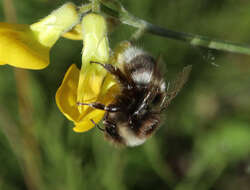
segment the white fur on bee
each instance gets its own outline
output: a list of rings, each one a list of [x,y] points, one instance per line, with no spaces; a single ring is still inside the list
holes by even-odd
[[[139,138],[135,135],[131,129],[125,126],[120,126],[119,129],[119,134],[123,139],[126,145],[129,146],[133,147],[134,146],[138,146],[144,143],[146,139],[147,138]]]
[[[123,58],[126,63],[128,63],[133,59],[139,55],[145,54],[145,52],[143,50],[136,47],[130,47],[126,49],[123,53]]]

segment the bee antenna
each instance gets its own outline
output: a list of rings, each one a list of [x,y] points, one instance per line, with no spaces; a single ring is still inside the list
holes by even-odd
[[[106,131],[104,129],[100,127],[97,123],[93,122],[95,121],[91,119],[90,120],[97,128],[103,132]]]

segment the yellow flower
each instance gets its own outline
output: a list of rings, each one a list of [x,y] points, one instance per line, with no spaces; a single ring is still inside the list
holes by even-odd
[[[105,69],[98,65],[90,63],[92,61],[103,63],[107,63],[109,59],[109,48],[107,34],[107,30],[106,21],[104,17],[98,14],[90,13],[83,17],[81,25],[83,30],[82,34],[83,38],[82,64],[79,79],[77,97],[77,101],[83,103],[95,102],[100,94],[101,87],[103,80],[107,73]],[[79,106],[78,108],[80,112],[85,112],[88,106]]]
[[[79,16],[75,6],[73,3],[67,3],[62,6],[40,21],[31,25],[10,24],[6,23],[0,23],[0,65],[8,64],[16,67],[28,69],[42,69],[49,65],[49,54],[50,48],[54,45],[61,35],[70,30],[74,26],[80,22],[80,16]]]
[[[109,60],[109,49],[107,35],[107,28],[105,18],[100,15],[91,12],[83,17],[80,28],[82,29],[83,46],[82,55],[82,64],[81,71],[73,64],[68,70],[61,85],[56,94],[56,101],[60,110],[69,120],[73,121],[75,125],[74,130],[76,132],[84,132],[94,127],[94,125],[91,121],[91,118],[97,124],[103,117],[105,112],[101,110],[95,109],[85,105],[80,107],[77,103],[87,103],[98,102],[106,105],[111,103],[119,92],[119,87],[112,75],[107,73],[105,69],[99,65],[91,62],[92,61],[103,63],[107,63]]]
[[[94,127],[94,124],[89,120],[91,119],[98,123],[103,117],[105,112],[101,110],[91,108],[88,105],[84,112],[80,112],[78,108],[77,101],[77,88],[78,88],[80,72],[78,68],[74,64],[70,66],[70,67],[66,73],[62,83],[58,90],[56,94],[56,101],[57,105],[62,113],[70,120],[74,122],[75,126],[73,129],[76,132],[84,132]],[[96,101],[102,103],[106,105],[111,103],[116,95],[118,94],[120,90],[118,84],[114,81],[113,76],[108,74],[105,78],[104,82],[100,90],[102,92],[98,96]],[[91,88],[91,86],[87,86],[86,88]],[[92,83],[96,83],[93,80]]]

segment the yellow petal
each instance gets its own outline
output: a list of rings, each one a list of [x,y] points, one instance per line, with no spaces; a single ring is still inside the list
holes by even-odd
[[[79,77],[79,69],[75,66],[77,65],[72,64],[66,73],[62,83],[56,93],[56,101],[57,105],[62,113],[70,120],[76,122],[78,121],[80,117],[80,112],[79,114],[77,103],[77,99],[76,95]]]
[[[94,126],[95,125],[91,122],[91,118],[95,123],[99,123],[100,121],[103,117],[105,113],[105,112],[101,110],[93,109],[90,113],[84,116],[82,120],[76,123],[75,122],[75,127],[72,129],[76,132],[84,132],[89,130],[93,128]]]
[[[82,29],[81,24],[79,24],[74,27],[74,28],[67,32],[62,35],[63,37],[71,40],[82,40],[83,38],[82,33]]]
[[[17,67],[21,68],[30,69],[42,69],[46,67],[49,63],[49,48],[44,46],[38,42],[32,31],[30,29],[29,25],[12,24],[4,23],[0,23],[0,65],[7,64]]]
[[[116,79],[112,74],[108,73],[106,76],[102,85],[101,92],[99,96],[99,100],[100,99],[103,101],[107,101],[107,99],[103,98],[104,95],[106,98],[111,96],[115,96],[116,97],[118,93],[119,95],[121,88],[120,90],[120,86]]]

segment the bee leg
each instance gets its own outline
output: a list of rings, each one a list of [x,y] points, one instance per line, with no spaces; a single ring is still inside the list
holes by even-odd
[[[81,106],[82,105],[87,105],[93,108],[103,110],[109,112],[117,112],[121,109],[119,107],[113,104],[111,104],[107,106],[103,104],[94,102],[95,103],[82,103],[78,102],[77,105]]]
[[[95,128],[96,126],[99,130],[104,131],[103,127],[102,129],[97,123],[94,123],[96,122],[92,119],[89,120],[95,125]]]
[[[127,78],[121,71],[119,68],[110,64],[104,64],[97,62],[91,61],[91,63],[99,64],[100,65],[110,73],[115,76],[120,83],[125,87],[129,89],[133,88],[132,87],[132,86]]]

